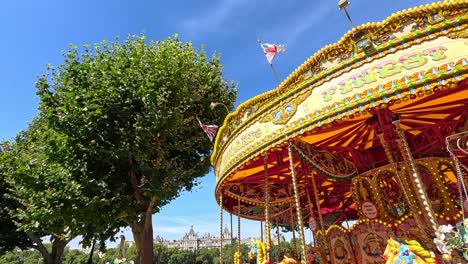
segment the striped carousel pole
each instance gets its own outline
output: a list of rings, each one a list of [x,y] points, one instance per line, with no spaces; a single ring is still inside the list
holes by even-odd
[[[231,245],[233,245],[233,220],[232,211],[230,214],[230,235]]]
[[[403,181],[403,177],[400,172],[397,164],[394,158],[389,146],[384,137],[383,133],[377,135],[379,138],[382,148],[383,148],[388,160],[395,172],[397,182],[402,192],[406,202],[417,225],[422,227],[425,226],[421,219],[414,201],[410,197],[410,195],[407,190],[408,189]],[[424,234],[428,234],[425,231]]]
[[[269,156],[265,155],[264,160],[264,189],[265,195],[264,193],[265,201],[265,227],[266,243],[267,259],[269,262],[270,258],[271,240],[270,233],[270,229],[269,208],[269,193],[268,172],[268,157]]]
[[[241,206],[240,201],[240,199],[238,199],[238,237],[237,250],[239,258],[239,263],[237,264],[242,264],[242,256],[240,255],[241,253],[241,228],[240,211]]]
[[[260,239],[263,244],[264,240],[263,236],[264,238],[263,233],[263,221],[260,221],[260,225],[261,239]]]
[[[307,258],[305,246],[305,242],[304,229],[302,215],[299,198],[299,193],[294,165],[292,149],[292,144],[290,144],[288,148],[288,152],[290,164],[291,177],[292,179],[294,194],[296,209],[299,227],[299,231],[301,246],[301,262],[302,264],[306,264],[307,262]]]
[[[276,228],[277,244],[277,251],[278,253],[277,258],[277,262],[281,261],[280,260],[281,243],[280,238],[279,221],[279,215],[276,221]]]
[[[294,204],[291,204],[290,219],[291,217],[291,227],[292,235],[293,245],[294,253],[296,256],[299,255],[297,251],[296,241],[295,230],[294,213]]]
[[[277,245],[280,246],[280,241],[281,243],[280,239],[280,235],[279,224],[279,220],[277,220],[276,229],[277,241]]]
[[[416,195],[421,205],[424,215],[430,224],[431,229],[433,238],[438,230],[438,224],[431,206],[420,176],[406,138],[402,129],[401,129],[399,120],[393,122],[394,126],[396,127],[396,131],[400,140],[398,142],[402,155],[409,165],[410,171],[410,178],[416,188]]]
[[[306,192],[309,206],[310,214],[309,218],[310,217],[314,219],[315,222],[315,218],[313,210],[313,204],[312,204],[310,196],[309,191],[305,190],[308,192]],[[313,231],[311,226],[310,225],[310,219],[309,221],[309,228],[311,233],[312,239],[311,239],[313,242],[312,246],[315,246],[315,240],[314,231]]]
[[[320,229],[323,235],[325,235],[325,227],[322,214],[321,211],[320,201],[319,194],[317,186],[314,175],[318,175],[313,171],[310,176],[310,180],[312,183],[315,201],[318,214],[319,224]],[[326,253],[328,259],[330,256],[330,250],[331,246],[329,241],[328,243],[325,243],[325,247],[324,249]],[[319,245],[318,240],[316,244],[314,240],[314,244],[318,247]]]
[[[219,197],[220,201],[219,200],[220,208],[220,257],[219,262],[220,264],[223,263],[223,197],[222,192]]]
[[[321,211],[320,200],[318,195],[319,195],[313,171],[311,174],[310,181],[311,179],[313,189],[316,206],[318,212],[318,216],[319,220],[320,229],[323,233],[325,231],[325,227]]]

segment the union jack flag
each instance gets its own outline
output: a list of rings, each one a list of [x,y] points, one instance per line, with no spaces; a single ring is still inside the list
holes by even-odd
[[[200,122],[200,126],[209,138],[211,143],[216,135],[218,127],[217,125],[209,125],[201,124]]]
[[[272,61],[278,52],[285,52],[285,47],[282,45],[273,44],[267,43],[260,43],[261,48],[262,48],[267,59],[270,64],[272,64]]]

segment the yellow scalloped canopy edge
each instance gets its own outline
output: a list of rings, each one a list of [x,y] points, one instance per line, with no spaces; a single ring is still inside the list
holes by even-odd
[[[437,11],[442,9],[453,8],[468,8],[468,1],[464,0],[455,0],[453,1],[435,2],[433,3],[402,10],[394,13],[381,22],[369,22],[365,24],[354,27],[346,33],[343,36],[340,40],[333,44],[326,45],[311,56],[301,65],[297,68],[282,82],[275,88],[271,90],[253,97],[242,103],[236,108],[234,112],[228,114],[218,132],[214,145],[214,150],[211,156],[211,163],[215,165],[215,161],[217,154],[219,145],[225,131],[229,122],[238,118],[243,114],[244,110],[257,103],[266,101],[277,96],[291,85],[293,85],[296,80],[310,68],[310,66],[324,58],[327,53],[340,47],[348,44],[354,34],[359,31],[364,31],[378,28],[398,21],[403,17],[410,17],[414,15],[419,15]]]

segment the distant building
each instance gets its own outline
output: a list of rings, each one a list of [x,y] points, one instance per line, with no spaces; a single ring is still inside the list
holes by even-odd
[[[274,233],[271,237],[271,241],[273,245],[278,245],[278,236],[275,234]],[[279,234],[279,241],[280,243],[285,241],[285,237],[281,234]]]
[[[193,230],[193,225],[190,229],[183,237],[178,240],[167,240],[157,235],[153,242],[157,243],[162,244],[170,248],[177,248],[183,250],[191,250],[193,251],[199,248],[219,248],[222,239],[222,245],[231,244],[231,234],[227,226],[224,229],[222,236],[222,238],[211,235],[210,233],[206,233],[200,236]],[[234,238],[234,243],[236,241]]]
[[[252,237],[248,237],[246,238],[241,238],[241,243],[243,244],[250,245],[252,240],[253,239],[257,239],[261,240],[258,238]],[[277,236],[276,234],[271,234],[270,240],[272,245],[278,245],[278,241]],[[285,239],[283,235],[281,233],[280,235],[280,243],[285,241]],[[264,234],[263,242],[266,243],[266,238]]]

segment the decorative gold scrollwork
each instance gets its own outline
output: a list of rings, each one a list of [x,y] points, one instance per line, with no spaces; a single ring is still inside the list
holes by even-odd
[[[281,102],[278,107],[271,110],[264,116],[260,120],[261,123],[268,122],[273,122],[273,124],[283,124],[287,123],[290,119],[296,112],[299,105],[312,93],[310,89],[304,92],[299,95],[293,97],[289,100]]]

